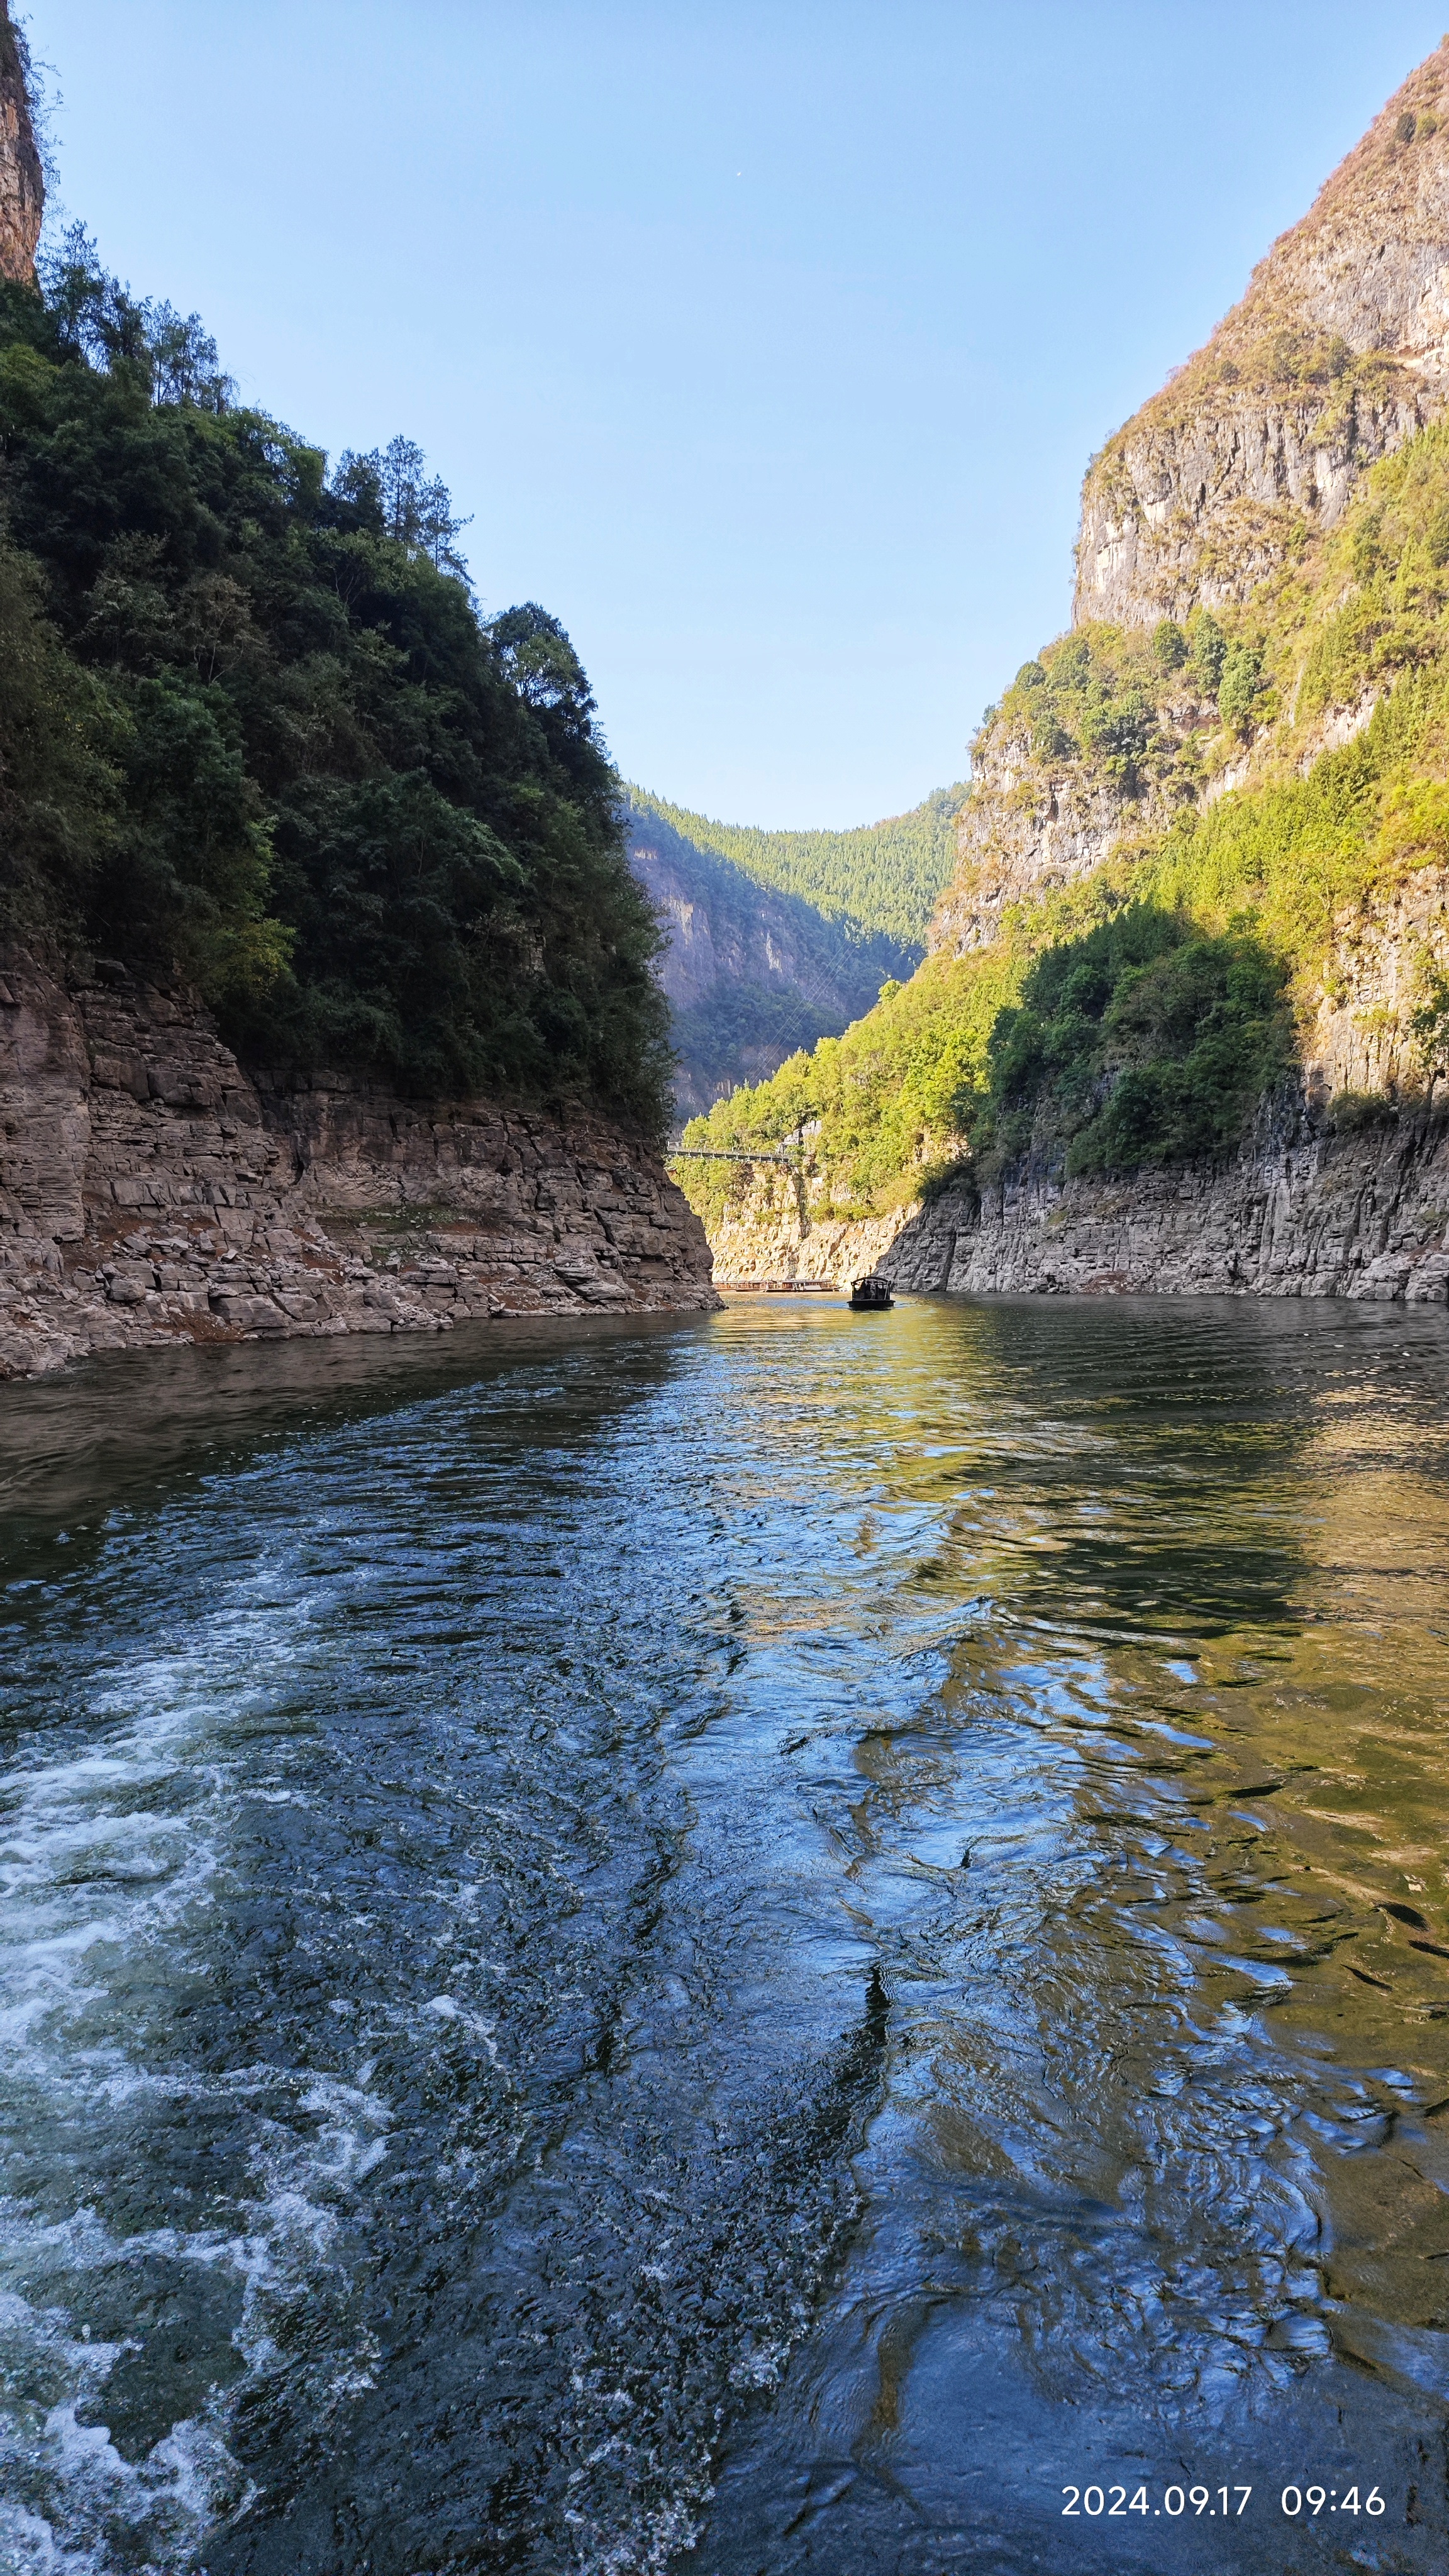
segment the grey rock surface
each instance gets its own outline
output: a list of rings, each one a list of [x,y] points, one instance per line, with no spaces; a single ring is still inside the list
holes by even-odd
[[[1324,185],[1309,212],[1279,239],[1254,271],[1247,291],[1204,346],[1094,459],[1084,487],[1073,620],[1138,625],[1245,598],[1256,583],[1287,560],[1297,537],[1337,522],[1362,471],[1442,414],[1449,377],[1449,46],[1447,39],[1410,76]]]
[[[879,1265],[898,1287],[918,1293],[1222,1293],[1449,1303],[1449,1103],[1429,1104],[1341,1136],[1316,1125],[1300,1095],[1267,1109],[1255,1138],[1230,1160],[1134,1174],[1119,1181],[1075,1179],[1032,1162],[978,1190],[967,1184],[947,1188],[903,1226]]]

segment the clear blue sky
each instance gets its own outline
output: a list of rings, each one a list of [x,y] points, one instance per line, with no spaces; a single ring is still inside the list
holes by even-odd
[[[414,435],[473,521],[465,541],[485,610],[536,597],[564,619],[590,671],[614,755],[627,775],[724,819],[792,825],[872,820],[964,772],[968,735],[1022,658],[1066,623],[1079,480],[1089,454],[1197,343],[1394,87],[1441,37],[1443,0],[563,0],[19,0],[36,52],[59,72],[61,195],[134,288],[201,311],[245,393],[333,451]]]

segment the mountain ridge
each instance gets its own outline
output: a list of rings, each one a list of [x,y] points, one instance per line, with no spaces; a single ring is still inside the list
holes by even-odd
[[[657,974],[670,1007],[676,1119],[696,1115],[742,1084],[770,1077],[791,1054],[841,1030],[873,1005],[884,982],[909,976],[925,950],[826,916],[804,897],[763,884],[717,851],[704,849],[666,821],[657,804],[629,793],[625,806],[628,861],[656,909],[667,937]]]
[[[778,830],[721,823],[630,784],[625,791],[636,807],[662,820],[696,847],[724,859],[772,890],[798,896],[858,937],[881,933],[905,946],[923,944],[932,909],[953,868],[953,823],[970,789],[965,781],[933,792],[907,812],[848,829]]]

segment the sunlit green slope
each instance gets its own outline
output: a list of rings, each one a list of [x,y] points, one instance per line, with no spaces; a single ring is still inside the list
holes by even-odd
[[[724,857],[762,885],[804,898],[826,917],[919,948],[938,897],[956,865],[955,820],[968,789],[962,784],[934,792],[908,813],[849,830],[776,831],[718,823],[632,786],[627,791],[637,805],[660,817],[696,846]]]
[[[942,1165],[968,1158],[987,1172],[1033,1145],[1065,1158],[1068,1169],[1122,1171],[1232,1144],[1262,1093],[1291,1065],[1308,1021],[1332,990],[1344,941],[1387,912],[1410,884],[1446,886],[1449,826],[1449,427],[1433,426],[1368,472],[1342,522],[1328,537],[1313,537],[1239,610],[1131,632],[1098,625],[1065,637],[1024,668],[984,729],[979,751],[1011,734],[1027,767],[1049,765],[1062,790],[1114,799],[1119,829],[1106,860],[1078,883],[1009,908],[992,943],[965,955],[935,954],[840,1038],[789,1060],[770,1083],[737,1094],[687,1131],[689,1143],[753,1143],[812,1126],[812,1152],[841,1210],[880,1211],[915,1197]],[[1449,982],[1426,944],[1402,1009],[1406,1047],[1422,1079],[1438,1070],[1449,1036]],[[693,1203],[710,1216],[731,1184],[728,1165],[683,1166]],[[1246,783],[1209,801],[1200,789],[1245,762]]]

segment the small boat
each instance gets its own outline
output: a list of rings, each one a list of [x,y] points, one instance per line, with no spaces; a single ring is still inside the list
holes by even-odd
[[[894,1302],[889,1281],[877,1275],[869,1275],[855,1280],[852,1285],[849,1303],[851,1309],[857,1311],[880,1311],[891,1308]]]

